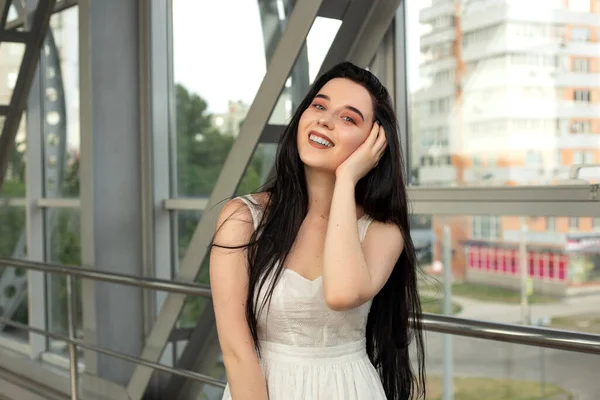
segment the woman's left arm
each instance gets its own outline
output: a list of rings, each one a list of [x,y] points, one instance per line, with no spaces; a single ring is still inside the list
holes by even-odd
[[[350,177],[340,174],[336,182],[331,207],[324,248],[323,271],[323,283],[325,299],[330,308],[338,311],[358,307],[371,299],[379,292],[386,282],[403,250],[404,242],[399,227],[393,224],[387,224],[375,221],[370,226],[362,245],[359,237],[356,213],[356,206],[354,194],[356,181]]]

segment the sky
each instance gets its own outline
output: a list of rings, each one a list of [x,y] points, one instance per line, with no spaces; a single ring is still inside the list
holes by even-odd
[[[241,100],[247,103],[251,103],[265,74],[266,68],[262,31],[257,0],[174,0],[173,7],[174,78],[176,82],[182,84],[205,99],[208,104],[210,112],[226,112],[228,100]],[[307,38],[310,75],[314,77],[332,42],[341,22],[323,18],[317,18]],[[418,10],[432,0],[409,0],[410,5],[407,14],[409,22],[408,31],[418,33]],[[410,58],[411,62],[411,80],[414,84],[418,74],[416,70],[419,56],[418,38],[409,41],[409,52],[414,55]],[[418,1],[418,8],[414,8]]]

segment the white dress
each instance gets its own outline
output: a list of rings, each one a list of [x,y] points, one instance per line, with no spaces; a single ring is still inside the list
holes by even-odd
[[[262,351],[261,363],[268,388],[269,400],[386,400],[380,378],[366,353],[365,342],[366,322],[371,305],[370,301],[357,308],[340,312],[329,309],[324,299],[321,278],[309,280],[290,269],[285,269],[274,290],[270,305],[266,305],[258,321],[258,335]],[[251,209],[255,228],[262,213],[250,195],[241,198]],[[359,236],[362,242],[371,220],[367,215],[358,221]],[[223,394],[223,400],[232,399],[228,386]]]

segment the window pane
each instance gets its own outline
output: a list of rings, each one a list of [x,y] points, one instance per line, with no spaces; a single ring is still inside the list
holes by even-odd
[[[22,269],[6,268],[0,267],[0,317],[9,319],[24,324],[28,323],[28,300],[26,291],[27,287],[27,280],[26,271]],[[21,207],[0,206],[0,256],[12,258],[26,258],[26,218],[25,209]],[[0,335],[9,335],[27,341],[28,337],[27,332],[17,330],[10,327],[2,327],[0,330]]]
[[[209,195],[215,184],[222,166],[266,72],[266,66],[279,39],[287,17],[291,11],[288,1],[279,2],[263,1],[255,2],[237,1],[232,9],[230,2],[208,2],[192,0],[173,1],[173,29],[174,77],[176,84],[176,136],[174,165],[176,169],[175,196],[187,197],[192,196],[200,197]],[[213,38],[210,40],[198,40],[198,38]],[[241,25],[244,29],[241,35],[239,30]],[[213,59],[210,63],[204,55]]]
[[[426,298],[441,301],[444,292],[443,258],[444,246],[443,231],[446,226],[450,229],[451,235],[453,286],[453,301],[458,316],[509,323],[533,323],[542,317],[549,325],[571,330],[600,332],[600,311],[597,306],[600,299],[600,233],[593,225],[593,217],[576,218],[577,224],[569,217],[538,217],[534,218],[511,216],[441,216],[419,215],[412,218],[423,221],[420,225],[412,226],[411,231],[421,265],[427,274],[423,277],[421,291]],[[525,269],[522,268],[520,247],[523,243],[526,247],[525,258]],[[525,300],[530,307],[522,308],[520,304]],[[523,236],[522,227],[527,230]],[[590,296],[579,296],[584,293]]]
[[[77,266],[81,265],[80,216],[80,211],[76,209],[50,209],[47,213],[46,223],[48,228],[47,247],[47,262]],[[50,331],[57,334],[68,335],[68,325],[66,277],[50,273],[46,278],[48,295],[47,306],[47,317]],[[74,285],[76,301],[76,333],[78,337],[82,337],[82,323],[81,284],[79,279],[74,279]],[[68,353],[67,344],[61,341],[49,339],[49,351],[64,354]]]
[[[25,114],[24,114],[15,139],[14,145],[11,151],[9,164],[6,173],[4,182],[0,190],[0,197],[19,197],[24,198],[26,194],[26,188],[25,184],[26,180],[26,145]],[[0,116],[0,132],[2,131],[3,121],[4,117]]]
[[[10,99],[12,95],[16,82],[19,70],[26,46],[22,43],[18,43],[4,42],[0,48],[0,104],[6,105],[10,103]]]
[[[455,336],[450,336],[453,345],[451,363],[453,370],[453,392],[457,400],[462,399],[527,400],[540,399],[595,399],[600,391],[600,384],[597,378],[597,355],[572,352]],[[444,334],[427,333],[427,399],[441,400],[443,391],[442,380],[445,362],[444,355]]]
[[[597,88],[599,47],[586,42],[593,39],[590,26],[573,26],[565,22],[572,14],[562,1],[532,1],[484,0],[463,3],[460,12],[453,2],[407,2],[407,63],[410,109],[410,183],[415,186],[530,185],[557,185],[567,180],[570,166],[575,164],[578,152],[591,152],[586,158],[594,163],[600,162],[600,108],[598,104],[600,93]],[[600,182],[600,168],[582,170],[580,177],[594,183]],[[593,16],[589,11],[579,13],[582,23]]]
[[[78,70],[79,66],[78,39],[78,7],[72,7],[64,11],[52,15],[50,22],[51,32],[46,38],[42,55],[44,70],[44,95],[41,99],[44,112],[43,120],[44,144],[45,197],[79,197],[79,156],[80,142],[79,119],[79,85]]]

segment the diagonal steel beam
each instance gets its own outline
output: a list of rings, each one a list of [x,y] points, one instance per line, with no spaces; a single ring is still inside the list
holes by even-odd
[[[291,15],[287,26],[268,66],[267,72],[255,98],[248,112],[247,117],[222,169],[205,211],[192,237],[185,255],[180,264],[178,280],[191,281],[198,275],[201,264],[207,253],[207,248],[213,233],[221,201],[233,195],[257,144],[263,128],[267,123],[274,107],[306,38],[323,0],[303,0],[301,5],[296,6]],[[159,359],[183,307],[185,296],[181,295],[169,294],[166,299],[154,326],[147,338],[141,359],[155,361]],[[153,371],[149,367],[137,366],[128,385],[129,396],[134,400],[141,399],[151,378]]]
[[[351,61],[362,67],[367,67],[373,59],[381,42],[392,23],[397,9],[402,0],[353,0],[347,7],[342,24],[319,70],[319,76],[341,61]],[[285,128],[285,125],[268,125],[262,131],[260,143],[277,143]]]
[[[376,53],[395,17],[396,12],[401,3],[401,0],[380,0],[372,1],[373,5],[365,23],[362,25],[361,30],[358,36],[358,40],[354,42],[349,54],[348,60],[362,67],[367,67],[373,59]]]
[[[0,137],[0,189],[3,183],[8,166],[13,144],[20,124],[22,115],[26,105],[31,86],[38,64],[39,56],[47,31],[48,31],[51,12],[57,0],[47,0],[40,3],[34,13],[32,27],[30,33],[30,39],[27,43],[9,106],[9,108]]]
[[[7,20],[11,4],[11,0],[0,0],[0,33],[5,30]]]

